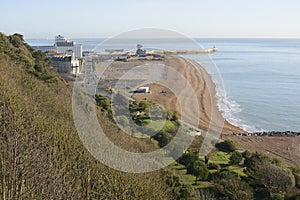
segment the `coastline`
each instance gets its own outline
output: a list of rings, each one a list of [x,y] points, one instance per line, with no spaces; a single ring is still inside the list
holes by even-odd
[[[230,123],[223,117],[222,113],[219,109],[217,101],[216,92],[216,86],[212,79],[211,75],[198,63],[178,56],[173,56],[169,55],[165,57],[165,61],[167,65],[171,67],[182,75],[189,83],[193,89],[197,98],[198,102],[200,103],[198,111],[200,112],[199,126],[197,127],[205,131],[209,131],[217,134],[221,131],[222,134],[242,133],[246,132],[239,127],[238,127]],[[185,113],[190,113],[190,116],[197,116],[196,110],[190,100],[193,94],[190,93],[190,91],[186,91],[184,87],[180,88],[181,94],[185,97],[184,105],[179,106],[176,96],[168,89],[162,86],[164,84],[149,84],[150,87],[153,92],[150,94],[138,94],[133,96],[138,100],[146,99],[148,100],[152,100],[162,105],[167,109],[176,110],[181,116],[181,109],[185,109]],[[166,81],[172,82],[176,81],[172,75],[169,73]],[[161,94],[160,91],[164,91],[162,90],[168,91],[164,94]]]

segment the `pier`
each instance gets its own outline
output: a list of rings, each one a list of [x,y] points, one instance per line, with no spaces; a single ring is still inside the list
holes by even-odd
[[[195,54],[212,53],[218,51],[218,48],[214,47],[214,48],[207,49],[193,50],[155,50],[147,51],[147,53],[154,54],[166,54],[170,55],[185,54]]]

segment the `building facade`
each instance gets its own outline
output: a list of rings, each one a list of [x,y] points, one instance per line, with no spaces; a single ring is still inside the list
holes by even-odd
[[[66,54],[67,51],[73,51],[75,55],[75,58],[80,59],[82,59],[83,55],[83,48],[81,44],[77,44],[73,41],[70,41],[63,36],[59,35],[55,37],[55,44],[52,46],[34,46],[32,47],[36,50],[40,50],[44,52],[55,52],[61,54]]]
[[[62,53],[62,54],[67,52],[68,50],[72,50],[74,52],[75,56],[75,58],[81,59],[83,55],[82,53],[83,51],[82,45],[80,44],[76,44],[75,42],[67,40],[64,36],[59,35],[55,37],[55,42],[54,46],[56,47],[56,52],[58,53]]]
[[[58,73],[66,73],[75,74],[79,73],[79,60],[77,59],[72,55],[64,54],[66,55],[55,55],[51,57],[52,64],[55,69],[56,69]]]

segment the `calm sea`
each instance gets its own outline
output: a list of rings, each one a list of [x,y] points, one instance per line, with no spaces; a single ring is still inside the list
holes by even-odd
[[[172,39],[150,39],[141,41],[143,45],[148,48],[177,49],[196,49],[194,42],[205,48],[217,47],[219,51],[208,56],[198,55],[190,55],[185,57],[193,59],[203,64],[214,77],[218,75],[222,78],[223,84],[225,91],[218,89],[219,103],[219,107],[228,121],[248,131],[284,131],[288,130],[295,131],[300,131],[300,39],[196,39],[192,42]],[[102,51],[105,49],[114,48],[135,49],[135,45],[140,41],[120,41],[106,42],[95,49],[96,45],[102,42],[104,39],[73,39],[78,43],[83,44],[84,50],[91,50]],[[53,40],[31,40],[26,41],[32,45],[50,45],[54,43]],[[217,71],[211,71],[209,66],[204,63],[211,59],[217,68]]]

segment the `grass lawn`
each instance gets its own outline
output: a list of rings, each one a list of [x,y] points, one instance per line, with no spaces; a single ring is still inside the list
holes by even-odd
[[[230,160],[230,154],[225,152],[217,151],[209,160],[209,162],[218,164],[222,165],[220,164],[228,164]]]
[[[146,126],[150,128],[151,128],[156,131],[163,130],[170,130],[174,129],[175,131],[175,127],[174,123],[168,120],[162,120],[160,121],[152,121]]]
[[[242,171],[246,168],[244,167],[243,167],[235,165],[232,165],[228,167],[229,171],[235,172],[236,173],[240,175],[238,176],[242,176],[246,177],[247,175]]]
[[[196,177],[192,175],[188,174],[186,174],[187,170],[186,170],[185,166],[182,165],[177,163],[173,163],[173,164],[169,166],[179,178],[182,183],[190,185],[195,188],[207,188],[209,184],[209,182],[203,181],[198,181],[196,185],[195,183]]]
[[[241,176],[248,176],[243,172],[244,168],[244,167],[237,165],[230,165],[229,166],[230,158],[230,153],[219,151],[218,151],[210,158],[209,162],[212,163],[214,163],[218,164],[222,166],[223,164],[223,167],[229,165],[228,170],[236,173],[240,175]],[[216,170],[210,170],[210,173],[216,173]]]

